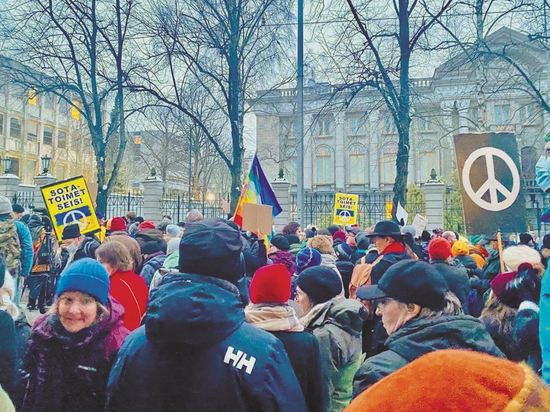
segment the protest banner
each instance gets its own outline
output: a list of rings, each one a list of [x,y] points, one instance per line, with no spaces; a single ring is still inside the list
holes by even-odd
[[[356,224],[356,218],[358,202],[358,195],[344,194],[340,193],[336,193],[333,218],[333,223],[337,225],[346,225],[350,226]]]
[[[85,181],[83,176],[73,178],[41,187],[41,192],[56,235],[60,242],[64,227],[71,224],[79,224],[81,234],[85,234],[92,233],[99,230],[100,226],[94,210],[93,203]]]
[[[270,235],[272,230],[273,221],[272,212],[272,205],[263,205],[251,203],[243,203],[243,221],[242,228],[253,233],[260,233],[264,235]]]

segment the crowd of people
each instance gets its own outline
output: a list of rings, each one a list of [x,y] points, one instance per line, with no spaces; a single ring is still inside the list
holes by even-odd
[[[370,227],[305,227],[294,221],[272,236],[245,232],[230,220],[206,219],[196,210],[190,211],[185,222],[174,224],[167,215],[157,224],[131,213],[106,220],[100,215],[102,230],[94,234],[82,234],[78,225],[65,226],[59,243],[55,240],[47,216],[17,214],[8,199],[0,197],[0,330],[0,411],[282,411],[508,411],[550,410],[550,283],[544,274],[550,253],[550,234],[535,240],[531,234],[492,234],[467,237],[441,229],[422,231],[387,220]],[[23,279],[28,295],[28,309],[43,312],[30,327],[18,303],[17,279]]]

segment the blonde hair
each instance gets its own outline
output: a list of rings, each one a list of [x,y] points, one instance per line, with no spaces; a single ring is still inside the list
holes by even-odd
[[[316,249],[319,253],[324,254],[328,254],[335,255],[333,247],[333,240],[331,236],[325,235],[318,235],[309,239],[307,245],[311,248]]]
[[[100,245],[95,252],[97,259],[104,263],[108,263],[112,267],[122,271],[127,271],[133,268],[133,261],[127,248],[121,243],[117,241],[109,241]]]

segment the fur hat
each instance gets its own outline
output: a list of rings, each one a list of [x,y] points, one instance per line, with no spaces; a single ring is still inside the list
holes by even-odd
[[[397,412],[460,411],[465,412],[484,411],[526,412],[531,411],[550,411],[550,388],[526,365],[468,350],[447,349],[435,351],[422,356],[376,383],[363,392],[346,408],[346,412],[371,412],[388,411]]]
[[[428,244],[428,251],[430,259],[441,259],[445,260],[452,256],[451,243],[447,240],[443,238],[435,238]]]
[[[310,247],[305,247],[298,252],[296,256],[296,273],[299,274],[304,270],[308,268],[320,265],[322,260],[321,254],[315,249],[309,248]]]
[[[318,250],[322,254],[334,254],[333,245],[333,241],[332,237],[325,235],[318,235],[308,240],[308,247]]]
[[[113,217],[111,221],[110,226],[110,230],[114,232],[115,231],[121,231],[126,230],[126,224],[125,220],[121,217]]]
[[[316,304],[323,303],[339,295],[342,291],[342,282],[338,274],[332,268],[319,266],[317,267],[311,267],[301,272],[297,280],[297,286]]]
[[[520,245],[516,246],[511,246],[503,250],[503,258],[505,265],[509,271],[517,271],[520,264],[525,262],[530,263],[533,265],[541,263],[541,255],[534,249],[528,246],[524,245]]]
[[[69,264],[58,280],[56,294],[57,298],[66,292],[81,292],[92,296],[105,306],[108,302],[109,286],[109,277],[107,272],[103,265],[96,260],[89,258],[83,258]]]
[[[269,265],[262,267],[256,271],[251,281],[249,289],[250,295],[250,300],[253,304],[262,303],[285,303],[290,299],[291,291],[291,277],[284,264],[277,264]]]

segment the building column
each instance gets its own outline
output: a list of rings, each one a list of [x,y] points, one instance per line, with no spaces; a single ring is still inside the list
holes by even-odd
[[[57,179],[49,173],[41,174],[34,177],[35,187],[34,204],[34,208],[45,208],[46,206],[44,202],[43,195],[42,197],[41,187],[57,182]]]
[[[273,190],[278,201],[282,209],[281,213],[274,218],[274,229],[276,233],[280,232],[286,224],[287,224],[291,221],[290,216],[290,191],[291,183],[284,178],[278,178],[271,183]]]
[[[444,200],[445,184],[435,176],[422,186],[425,193],[426,216],[428,220],[426,230],[432,230],[438,228],[444,228]]]
[[[311,191],[313,187],[313,183],[315,180],[314,176],[315,170],[314,165],[315,161],[314,160],[316,147],[315,146],[315,139],[313,138],[312,131],[314,127],[313,122],[313,116],[308,114],[309,115],[304,115],[304,190]]]
[[[334,150],[334,162],[335,166],[334,169],[335,173],[334,180],[336,191],[344,191],[346,178],[345,168],[345,164],[347,152],[345,146],[345,117],[341,112],[335,116]]]
[[[142,214],[146,220],[150,220],[157,224],[162,220],[163,213],[162,210],[162,199],[164,186],[164,182],[157,176],[151,176],[140,183],[144,186],[143,197],[143,207]]]
[[[12,201],[13,197],[17,194],[19,185],[21,181],[19,177],[13,174],[5,174],[0,176],[0,195],[6,197]]]

